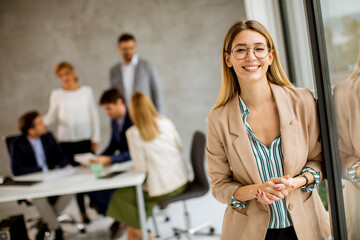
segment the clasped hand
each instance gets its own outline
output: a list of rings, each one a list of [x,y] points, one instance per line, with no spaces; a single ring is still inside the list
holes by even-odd
[[[288,175],[285,176],[276,178],[272,178],[270,179],[266,182],[260,185],[260,186],[257,190],[256,197],[258,202],[260,202],[266,204],[271,204],[274,202],[284,198],[295,188],[293,183],[294,179],[289,177]]]

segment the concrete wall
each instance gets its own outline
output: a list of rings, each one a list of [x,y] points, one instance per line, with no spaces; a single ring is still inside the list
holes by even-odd
[[[61,85],[53,73],[54,66],[61,60],[70,61],[74,65],[80,79],[80,83],[91,86],[95,92],[96,100],[108,86],[108,69],[121,58],[116,49],[116,41],[119,34],[125,31],[133,33],[137,38],[139,55],[152,61],[158,69],[166,100],[166,115],[173,120],[184,142],[184,156],[187,158],[192,134],[195,129],[205,130],[205,119],[216,100],[220,84],[220,58],[222,41],[227,30],[234,21],[245,16],[242,0],[151,0],[101,0],[54,1],[42,0],[13,0],[0,2],[0,12],[0,136],[17,133],[17,118],[26,111],[36,109],[44,114],[47,110],[50,91]],[[9,159],[4,141],[0,143],[0,175],[10,174]],[[109,121],[100,108],[102,136],[100,149],[104,148],[108,141],[109,133]]]

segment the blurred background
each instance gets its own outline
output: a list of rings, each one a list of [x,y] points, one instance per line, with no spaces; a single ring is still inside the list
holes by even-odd
[[[188,159],[192,134],[197,129],[205,131],[207,115],[215,103],[219,91],[221,76],[221,51],[223,40],[228,29],[238,19],[254,19],[263,23],[271,32],[279,52],[280,60],[289,78],[296,86],[310,88],[317,97],[316,72],[323,69],[316,69],[309,33],[310,21],[305,8],[311,1],[259,0],[170,0],[101,0],[54,1],[38,0],[0,0],[0,137],[18,133],[17,122],[19,116],[29,110],[39,110],[43,115],[47,112],[51,90],[62,86],[54,73],[55,65],[61,61],[73,63],[81,84],[92,87],[97,102],[102,92],[109,88],[109,68],[122,59],[117,49],[117,37],[124,32],[132,33],[136,37],[138,55],[152,62],[157,68],[165,98],[165,113],[175,124],[184,144],[183,156]],[[347,79],[357,65],[360,34],[360,2],[356,0],[337,1],[333,0],[315,1],[320,7],[316,12],[322,21],[322,31],[317,33],[323,37],[322,45],[325,49],[327,74],[326,85],[330,88]],[[99,106],[101,126],[101,139],[99,152],[108,144],[110,131],[110,121]],[[10,160],[5,143],[0,143],[0,176],[11,175]],[[217,230],[220,232],[224,207],[208,194],[207,199],[217,218]],[[325,181],[320,190],[324,205],[328,206],[327,187]],[[332,123],[330,132],[336,131],[336,124]],[[342,199],[342,193],[335,192],[338,196]],[[54,134],[56,128],[50,127]]]

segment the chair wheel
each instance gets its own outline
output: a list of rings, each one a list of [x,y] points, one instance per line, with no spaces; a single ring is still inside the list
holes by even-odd
[[[214,227],[210,227],[209,232],[210,235],[214,235],[215,233],[215,228]]]

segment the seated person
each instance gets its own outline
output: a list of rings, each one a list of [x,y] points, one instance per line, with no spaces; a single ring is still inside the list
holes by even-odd
[[[114,88],[104,92],[100,99],[100,105],[111,119],[112,131],[110,143],[103,153],[99,156],[91,160],[92,163],[96,162],[105,165],[109,165],[113,163],[118,163],[128,161],[130,160],[130,156],[128,148],[128,145],[125,133],[127,129],[133,125],[128,113],[128,111],[124,103],[124,99],[122,95],[118,90]],[[87,193],[90,199],[90,205],[98,210],[98,212],[105,215],[110,199],[116,189],[109,190],[105,190]],[[124,232],[124,226],[115,221],[111,227],[111,238],[117,237]]]
[[[137,172],[147,173],[147,177],[143,186],[144,192],[145,207],[147,216],[151,216],[153,207],[160,202],[168,198],[173,197],[185,191],[188,180],[188,174],[186,166],[181,154],[182,144],[179,136],[174,126],[170,120],[165,117],[159,115],[150,99],[144,94],[140,92],[135,92],[132,97],[130,103],[130,116],[135,125],[126,132],[129,146],[130,154]],[[137,207],[135,187],[130,187],[117,189],[112,197],[106,214],[110,216],[116,220],[125,224],[128,226],[128,239],[141,239],[141,233]],[[149,234],[149,240],[153,238]]]
[[[19,128],[22,134],[13,140],[10,145],[11,165],[12,171],[15,176],[37,172],[41,171],[45,172],[56,167],[64,167],[68,162],[67,158],[57,142],[51,133],[47,131],[46,127],[40,114],[34,110],[23,115],[19,120]],[[49,198],[33,199],[33,201],[43,219],[51,230],[55,230],[56,240],[62,239],[62,230],[57,219],[58,214],[62,211],[71,200],[71,196],[63,196],[59,197],[53,197]],[[40,230],[37,237],[44,238]]]
[[[133,125],[133,124],[129,116],[128,111],[124,103],[124,98],[120,92],[114,88],[104,92],[100,100],[100,104],[103,109],[107,115],[111,118],[112,131],[111,138],[110,142],[108,146],[102,154],[96,158],[91,161],[101,163],[104,165],[109,165],[113,163],[117,163],[124,162],[130,160],[130,155],[128,149],[128,145],[125,133],[127,129]],[[119,153],[115,152],[119,151]]]

